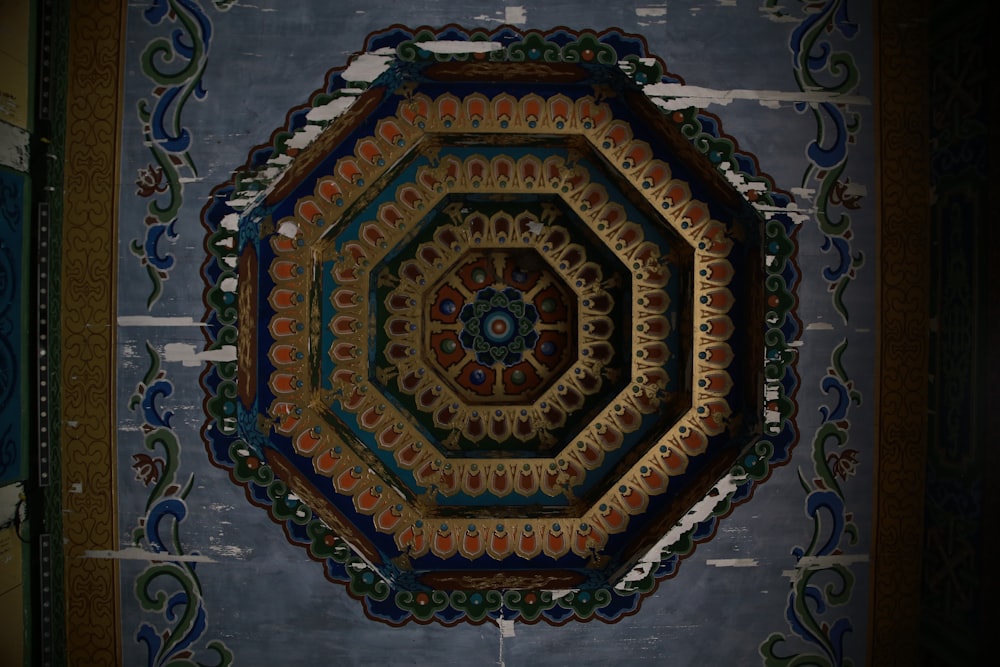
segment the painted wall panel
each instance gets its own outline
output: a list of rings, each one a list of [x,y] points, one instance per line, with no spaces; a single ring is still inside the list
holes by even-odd
[[[815,11],[738,2],[651,6],[644,3],[544,3],[514,7],[499,3],[260,3],[255,6],[220,2],[135,5],[127,13],[119,214],[117,379],[118,397],[117,503],[120,538],[123,664],[140,664],[150,652],[170,653],[153,635],[177,625],[152,596],[162,583],[170,593],[186,583],[188,604],[199,604],[206,616],[186,630],[193,651],[203,656],[213,645],[240,664],[314,664],[321,660],[355,664],[604,664],[623,657],[640,664],[661,664],[666,654],[677,664],[758,664],[776,637],[776,655],[823,655],[832,663],[847,655],[861,664],[866,640],[868,535],[871,527],[874,319],[874,150],[872,128],[872,37],[867,10],[832,1]],[[203,231],[199,217],[214,188],[284,121],[285,113],[323,85],[325,73],[361,48],[368,33],[391,24],[495,26],[505,22],[524,27],[617,28],[644,36],[655,53],[693,89],[691,98],[714,114],[780,187],[794,194],[802,222],[798,231],[800,340],[795,342],[800,383],[796,421],[801,438],[788,464],[775,470],[690,558],[644,602],[639,612],[614,624],[572,623],[560,628],[539,624],[386,627],[365,617],[360,604],[279,533],[281,529],[249,503],[223,470],[211,466],[202,443],[201,349]],[[164,543],[168,551],[188,555],[181,572],[134,548],[133,530],[151,526],[150,504],[168,465],[176,464],[176,483],[188,492],[159,525],[180,544]],[[814,589],[796,585],[812,574],[842,591],[823,614],[803,605]],[[830,52],[845,55],[845,68],[837,71],[824,56]],[[176,80],[184,80],[177,97],[163,101]],[[180,43],[160,42],[180,28]]]

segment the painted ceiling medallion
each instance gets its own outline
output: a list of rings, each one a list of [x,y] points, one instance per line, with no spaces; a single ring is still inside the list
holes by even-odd
[[[663,538],[726,475],[739,481],[720,500],[727,508],[788,455],[794,379],[784,341],[794,332],[791,221],[776,213],[785,200],[752,170],[753,162],[691,127],[712,119],[693,110],[666,115],[643,87],[668,78],[639,39],[620,34],[520,33],[507,28],[493,33],[387,31],[369,38],[368,48],[268,147],[206,208],[208,328],[212,346],[237,340],[238,360],[206,371],[207,440],[211,456],[298,541],[381,620],[459,622],[521,616],[522,620],[617,619],[675,570],[679,544],[716,519],[711,511],[669,544]]]

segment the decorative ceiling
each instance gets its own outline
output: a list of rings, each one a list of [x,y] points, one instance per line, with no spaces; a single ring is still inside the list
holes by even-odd
[[[682,521],[696,505],[722,517],[787,457],[795,436],[791,421],[796,380],[786,342],[796,338],[794,221],[778,211],[788,200],[704,111],[664,111],[651,94],[660,83],[677,82],[639,38],[618,32],[413,30],[398,27],[370,36],[363,51],[288,119],[206,206],[205,321],[211,349],[237,344],[237,360],[212,363],[203,376],[208,454],[303,547],[377,619],[390,623],[439,622],[618,620],[676,571],[679,559],[712,534]]]

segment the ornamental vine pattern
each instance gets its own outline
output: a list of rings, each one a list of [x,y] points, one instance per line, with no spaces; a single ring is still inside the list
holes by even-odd
[[[137,196],[148,200],[142,237],[133,239],[128,247],[145,269],[152,286],[145,302],[148,311],[162,296],[163,285],[175,266],[175,258],[164,245],[176,243],[179,237],[175,227],[178,213],[184,201],[184,179],[197,176],[197,167],[190,152],[192,137],[190,131],[183,126],[181,117],[185,107],[191,100],[202,101],[208,95],[202,84],[212,37],[212,23],[197,0],[153,0],[143,13],[144,21],[153,26],[175,26],[168,37],[158,37],[147,43],[140,58],[142,72],[154,86],[150,97],[141,99],[137,105],[137,114],[142,125],[143,143],[149,148],[151,163],[139,169],[135,182]],[[214,6],[221,11],[229,9],[236,0],[214,0]]]
[[[186,552],[181,537],[181,526],[188,513],[186,499],[194,483],[194,474],[189,475],[186,480],[179,477],[181,445],[171,423],[173,413],[158,404],[173,395],[174,385],[160,365],[160,356],[148,341],[145,347],[150,360],[148,369],[129,401],[128,408],[140,416],[145,451],[132,456],[135,479],[149,489],[143,516],[139,517],[131,537],[132,546],[162,555],[161,559],[153,561],[136,576],[133,592],[143,611],[156,620],[142,621],[135,635],[135,640],[145,646],[148,667],[184,664],[211,665],[215,667],[226,667],[233,663],[233,653],[223,640],[208,640],[201,651],[198,644],[208,629],[208,618],[197,568],[199,554]],[[198,659],[204,653],[214,653],[214,661],[209,664]]]
[[[858,450],[849,446],[850,408],[861,406],[863,400],[842,362],[849,341],[845,337],[833,350],[827,373],[818,384],[829,401],[820,407],[821,424],[811,438],[812,472],[799,471],[799,481],[805,495],[804,511],[814,525],[809,544],[792,548],[796,566],[785,613],[790,632],[774,632],[758,647],[765,664],[774,667],[805,664],[850,666],[854,662],[845,655],[845,640],[855,628],[843,608],[852,598],[856,579],[849,566],[853,557],[845,552],[859,542],[859,534],[841,485],[861,464]],[[809,162],[803,177],[802,188],[816,188],[815,219],[824,238],[820,249],[835,259],[819,272],[831,296],[832,305],[847,325],[850,315],[843,296],[864,263],[864,255],[852,247],[851,211],[861,208],[862,193],[852,185],[847,169],[850,148],[861,129],[860,115],[843,104],[825,102],[818,104],[797,104],[796,111],[813,114],[818,132],[805,151]],[[859,27],[850,19],[848,0],[831,0],[824,3],[809,3],[810,12],[792,33],[790,42],[795,79],[801,91],[822,91],[836,95],[854,93],[859,83],[859,71],[850,52],[838,50],[833,38],[853,39]],[[774,0],[765,3],[776,14],[784,13]]]

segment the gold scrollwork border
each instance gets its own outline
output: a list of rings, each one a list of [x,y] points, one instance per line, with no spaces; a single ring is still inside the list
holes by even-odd
[[[59,397],[61,408],[62,515],[64,560],[66,665],[112,665],[121,663],[119,569],[115,559],[87,558],[87,550],[118,550],[115,448],[115,385],[117,202],[118,164],[122,107],[121,88],[125,4],[117,0],[95,0],[70,3],[69,40],[65,126],[61,276],[61,319]]]
[[[928,92],[927,11],[926,1],[885,0],[875,5],[875,63],[877,188],[879,195],[877,234],[877,268],[876,411],[875,438],[877,466],[875,476],[868,645],[868,665],[920,665],[919,651],[920,585],[927,430],[925,410],[928,388],[928,271],[930,248],[930,211],[927,194],[930,185]]]

